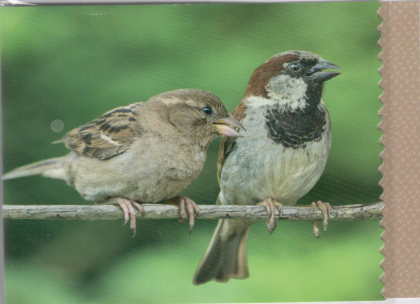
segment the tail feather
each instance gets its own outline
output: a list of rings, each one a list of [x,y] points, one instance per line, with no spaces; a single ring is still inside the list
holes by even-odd
[[[213,279],[219,282],[227,282],[230,278],[243,279],[247,278],[249,275],[247,262],[246,247],[247,238],[252,224],[241,220],[228,220],[224,219],[219,221],[211,242],[194,276],[193,283],[197,285],[205,283]]]
[[[57,179],[61,179],[65,180],[65,172],[63,166],[63,156],[58,158],[54,158],[41,161],[20,167],[13,170],[3,175],[1,179],[5,180],[35,175],[43,175],[43,176]]]

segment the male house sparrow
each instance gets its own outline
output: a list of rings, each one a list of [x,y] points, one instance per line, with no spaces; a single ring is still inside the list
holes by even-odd
[[[260,204],[265,206],[268,214],[267,227],[270,233],[276,228],[275,208],[282,212],[283,205],[293,205],[311,189],[319,179],[325,167],[332,139],[329,114],[321,98],[324,82],[340,74],[336,72],[322,71],[326,69],[338,69],[339,67],[324,60],[318,55],[301,51],[290,51],[276,55],[258,67],[251,76],[242,101],[233,112],[233,116],[241,122],[247,131],[245,137],[231,138],[223,137],[218,160],[218,171],[221,188],[217,203],[224,205],[245,205]],[[246,242],[251,226],[256,221],[247,219],[221,219],[217,227],[210,244],[196,272],[193,282],[198,285],[213,279],[220,282],[226,282],[231,278],[243,279],[249,277],[246,253]],[[313,206],[321,208],[324,215],[324,228],[326,228],[330,205],[319,202]]]
[[[3,176],[3,180],[38,174],[66,181],[68,185],[73,186],[85,199],[101,203],[115,203],[120,205],[124,213],[125,223],[131,218],[130,228],[136,231],[135,207],[144,214],[144,209],[139,203],[154,203],[169,200],[179,204],[181,215],[186,215],[185,208],[187,209],[190,220],[190,233],[193,226],[195,213],[199,214],[197,205],[187,197],[175,197],[199,176],[205,164],[208,146],[218,133],[233,137],[239,135],[231,126],[243,128],[239,122],[231,116],[219,98],[212,93],[193,89],[181,89],[160,94],[151,98],[145,102],[140,102],[117,108],[106,113],[99,118],[69,132],[61,141],[72,151],[65,156],[41,161],[15,169]]]

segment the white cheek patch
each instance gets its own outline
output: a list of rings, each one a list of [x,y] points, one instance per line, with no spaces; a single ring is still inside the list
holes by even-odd
[[[276,102],[280,108],[284,107],[292,111],[299,109],[304,109],[306,105],[306,100],[307,84],[300,78],[293,78],[287,75],[279,75],[272,78],[266,87],[266,89],[270,98],[276,101]]]

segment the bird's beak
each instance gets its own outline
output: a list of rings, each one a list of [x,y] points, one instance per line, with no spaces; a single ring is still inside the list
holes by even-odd
[[[308,76],[315,82],[323,82],[331,79],[339,75],[340,73],[341,72],[329,71],[323,72],[323,70],[330,69],[341,69],[338,66],[330,62],[323,60],[319,60],[319,62],[314,66],[310,69],[306,76]]]
[[[243,137],[232,127],[236,127],[242,130],[246,131],[242,124],[236,119],[231,115],[228,116],[228,117],[220,119],[219,120],[212,123],[215,127],[216,131],[220,134],[233,137]]]

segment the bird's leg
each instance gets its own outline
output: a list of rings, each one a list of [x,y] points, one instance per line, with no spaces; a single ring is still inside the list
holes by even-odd
[[[317,208],[321,210],[323,217],[323,225],[324,231],[326,231],[328,226],[328,221],[330,217],[331,207],[331,206],[328,202],[324,203],[321,201],[317,201],[316,203],[312,202],[311,206],[313,210],[317,209]],[[313,221],[313,230],[314,234],[318,239],[320,236],[320,234],[318,226],[318,221],[314,220],[316,221]]]
[[[183,196],[180,196],[166,201],[168,202],[179,206],[179,213],[180,217],[179,221],[182,225],[185,222],[183,218],[189,218],[189,225],[190,227],[189,232],[190,235],[192,231],[195,223],[195,217],[200,215],[199,214],[199,208],[197,204],[192,200],[187,197]]]
[[[136,213],[135,209],[136,207],[141,214],[141,216],[145,216],[145,211],[141,204],[140,204],[136,202],[125,198],[119,197],[115,197],[107,200],[103,203],[101,204],[115,204],[117,203],[121,208],[123,210],[124,216],[125,221],[123,225],[127,223],[129,219],[131,219],[130,223],[130,227],[134,232],[133,238],[136,234]]]
[[[265,207],[267,212],[268,218],[266,221],[267,229],[270,235],[272,234],[272,233],[275,229],[276,228],[278,219],[275,216],[275,211],[276,207],[278,208],[280,216],[282,215],[284,206],[280,203],[271,198],[266,199],[266,200],[256,204],[257,205],[261,205]]]

